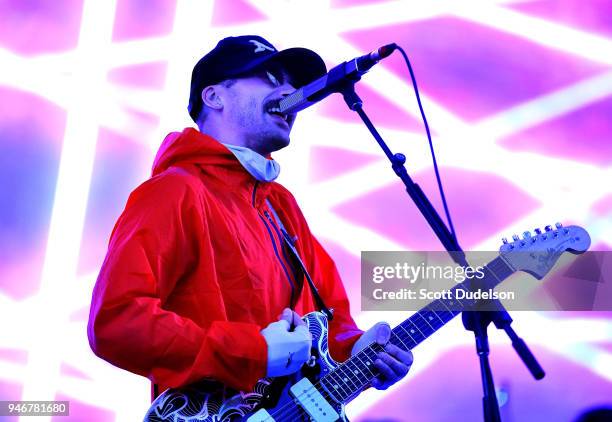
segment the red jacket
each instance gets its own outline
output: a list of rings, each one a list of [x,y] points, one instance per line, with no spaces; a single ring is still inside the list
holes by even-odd
[[[333,261],[312,234],[293,196],[278,183],[257,182],[241,165],[230,151],[218,142],[189,127],[181,133],[171,133],[164,141],[155,159],[152,178],[140,185],[131,195],[112,233],[107,254],[94,289],[88,327],[88,337],[92,349],[98,356],[119,367],[147,377],[161,388],[178,387],[206,377],[215,379],[235,388],[249,391],[266,372],[267,346],[260,330],[277,319],[282,309],[288,306],[294,277],[282,251],[275,220],[265,217],[267,197],[287,230],[297,237],[297,248],[327,306],[334,309],[334,319],[330,326],[330,352],[336,360],[343,361],[347,358],[354,343],[361,334],[350,315],[347,297]],[[300,315],[315,310],[308,283],[304,287],[295,309]]]

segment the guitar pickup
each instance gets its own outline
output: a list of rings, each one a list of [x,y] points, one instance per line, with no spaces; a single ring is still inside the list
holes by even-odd
[[[314,385],[310,381],[308,378],[304,377],[290,388],[290,392],[297,402],[306,412],[314,420],[318,422],[330,422],[337,421],[340,417],[333,407],[328,402]]]

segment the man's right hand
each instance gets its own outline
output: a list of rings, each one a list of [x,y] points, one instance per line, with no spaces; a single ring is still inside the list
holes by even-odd
[[[305,322],[301,319],[299,315],[288,308],[285,308],[280,316],[279,321],[271,323],[265,328],[261,332],[267,343],[268,347],[268,352],[267,371],[266,376],[271,377],[276,377],[290,374],[298,371],[302,366],[310,357],[310,352],[312,340],[311,335],[306,326]],[[291,325],[295,325],[295,329],[290,331]]]

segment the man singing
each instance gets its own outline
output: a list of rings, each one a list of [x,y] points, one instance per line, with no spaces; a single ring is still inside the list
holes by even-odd
[[[386,345],[375,364],[379,374],[370,384],[384,390],[407,374],[413,356],[389,343],[390,327],[381,322],[364,333],[357,328],[349,312],[349,302],[333,261],[313,235],[291,193],[275,181],[281,169],[269,154],[287,146],[296,116],[280,114],[278,100],[326,73],[324,61],[314,52],[300,47],[279,51],[259,35],[224,38],[193,67],[188,111],[200,130],[190,128],[166,136],[155,159],[151,178],[134,190],[114,228],[107,253],[94,289],[88,328],[89,343],[96,355],[121,368],[148,377],[154,385],[154,395],[171,387],[180,387],[208,378],[234,389],[250,391],[260,378],[286,375],[298,371],[310,357],[311,337],[299,315],[318,310],[313,292],[288,250],[283,231],[288,232],[324,304],[335,311],[329,329],[329,349],[334,360],[343,361],[373,341]]]

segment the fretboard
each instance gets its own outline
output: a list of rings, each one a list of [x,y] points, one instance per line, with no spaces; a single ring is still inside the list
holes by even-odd
[[[472,299],[455,299],[456,295],[451,293],[450,298],[443,298],[433,301],[400,324],[392,329],[390,342],[403,350],[411,350],[443,326],[461,312],[461,309],[468,309],[477,303]],[[372,343],[320,379],[321,384],[333,398],[340,402],[345,403],[349,401],[362,391],[378,373],[374,365],[378,353],[384,350],[384,346]],[[481,283],[485,288],[493,288],[514,272],[501,257],[497,257],[485,266],[483,271],[485,275]],[[449,290],[463,289],[468,290],[467,286],[462,283]]]

